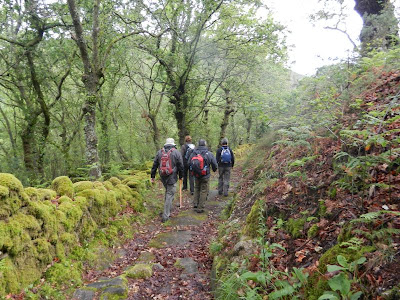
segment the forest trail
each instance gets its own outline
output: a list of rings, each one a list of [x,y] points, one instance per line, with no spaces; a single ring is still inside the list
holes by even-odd
[[[195,213],[192,208],[192,197],[189,192],[184,192],[183,208],[179,208],[178,194],[175,198],[171,219],[163,224],[158,217],[138,228],[138,233],[120,249],[114,249],[119,258],[102,270],[88,270],[85,275],[86,285],[75,292],[73,299],[81,300],[98,299],[109,299],[117,295],[123,295],[128,292],[128,299],[212,299],[211,286],[211,276],[212,258],[209,252],[209,244],[216,235],[221,213],[226,204],[230,201],[233,193],[231,191],[228,197],[219,196],[216,188],[218,180],[216,175],[210,183],[210,190],[204,213]],[[234,186],[239,177],[238,169],[232,172],[231,186]],[[121,275],[125,273],[127,280]],[[159,188],[163,187],[159,184]]]

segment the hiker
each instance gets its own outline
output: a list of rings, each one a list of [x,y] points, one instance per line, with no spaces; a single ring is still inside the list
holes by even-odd
[[[213,154],[208,150],[206,141],[204,139],[200,139],[198,143],[198,147],[193,150],[191,155],[189,159],[190,164],[190,169],[194,177],[194,210],[199,213],[204,212],[204,208],[207,198],[209,190],[210,168],[216,173],[217,167],[217,163],[215,158]]]
[[[234,154],[232,150],[228,146],[228,139],[224,137],[221,141],[221,147],[217,151],[216,155],[216,159],[218,163],[219,178],[218,185],[218,194],[221,195],[228,196],[229,185],[231,169],[233,168],[235,160],[234,159]]]
[[[171,208],[174,197],[176,190],[176,185],[178,174],[181,181],[183,174],[183,162],[182,157],[180,153],[176,148],[175,142],[173,138],[167,138],[164,147],[158,151],[154,159],[153,166],[151,170],[151,182],[154,183],[157,169],[158,167],[159,171],[160,177],[165,189],[165,194],[164,209],[162,215],[162,222],[166,222],[170,216]]]
[[[189,135],[185,137],[185,143],[181,148],[181,153],[183,160],[184,165],[183,182],[183,186],[182,190],[187,190],[188,182],[188,176],[189,178],[189,182],[190,192],[192,196],[194,193],[194,180],[193,176],[189,170],[189,166],[188,161],[192,152],[195,147],[196,146],[192,143],[192,139]]]

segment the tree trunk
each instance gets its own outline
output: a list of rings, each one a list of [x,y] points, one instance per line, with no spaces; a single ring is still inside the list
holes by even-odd
[[[101,115],[100,120],[101,133],[101,137],[99,149],[101,160],[101,164],[104,169],[104,166],[108,166],[110,162],[111,151],[110,148],[110,140],[109,129],[108,125],[109,119],[108,114],[106,109],[100,105],[100,111]]]
[[[250,137],[252,125],[253,121],[251,117],[251,116],[247,118],[246,119],[247,124],[246,128],[246,132],[247,134],[246,139],[246,143],[249,143],[250,141]]]
[[[161,146],[160,139],[160,133],[156,118],[156,116],[152,114],[149,114],[148,116],[151,122],[153,134],[153,140],[156,152],[160,149],[160,144]]]
[[[80,51],[82,63],[83,63],[84,71],[82,78],[86,91],[86,95],[85,104],[83,109],[85,122],[84,133],[85,133],[86,151],[86,156],[87,162],[90,166],[89,176],[96,179],[101,177],[101,170],[98,153],[98,141],[95,128],[96,128],[96,104],[98,100],[98,91],[100,87],[100,79],[103,75],[99,62],[98,41],[99,27],[99,0],[94,0],[93,15],[92,42],[92,62],[90,59],[88,47],[85,42],[82,25],[80,21],[76,4],[74,0],[69,0],[67,1],[76,36],[74,39]]]
[[[21,134],[22,145],[23,149],[24,157],[24,162],[25,168],[28,173],[28,176],[30,180],[34,180],[36,171],[35,167],[34,150],[35,141],[34,134],[34,129],[36,125],[37,121],[36,117],[35,119],[28,120],[26,127],[23,130]]]
[[[360,39],[362,47],[363,56],[369,51],[373,49],[382,49],[384,50],[393,47],[399,43],[398,36],[398,22],[395,16],[393,4],[388,0],[355,0],[356,4],[354,8],[358,14],[363,18],[363,27],[360,34]]]
[[[226,137],[226,129],[229,124],[229,119],[231,115],[234,111],[232,104],[233,104],[232,98],[230,96],[230,90],[228,89],[223,89],[225,93],[225,99],[226,105],[225,103],[224,115],[221,124],[220,139],[219,144],[222,139],[222,138]]]
[[[187,102],[186,95],[181,95],[183,96],[175,97],[175,112],[174,114],[176,119],[178,131],[179,142],[180,146],[185,144],[185,136],[189,134],[188,130],[186,126],[186,116]]]

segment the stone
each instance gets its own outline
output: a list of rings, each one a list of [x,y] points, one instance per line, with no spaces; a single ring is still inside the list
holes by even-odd
[[[191,231],[175,231],[171,232],[168,232],[162,233],[158,235],[152,240],[148,243],[150,247],[158,248],[162,248],[166,246],[183,246],[187,244],[191,241],[193,232]]]
[[[90,300],[94,299],[95,295],[95,292],[91,290],[79,289],[74,292],[72,300]]]
[[[183,271],[183,273],[187,274],[191,274],[198,273],[198,263],[191,258],[189,257],[185,257],[187,258],[180,258],[176,260],[175,266],[185,269]]]
[[[105,280],[101,280],[87,285],[87,287],[89,287],[97,289],[101,289],[106,287],[117,286],[124,286],[125,284],[124,280],[120,277],[116,277],[116,278]]]
[[[241,240],[234,246],[233,251],[233,256],[247,256],[251,255],[254,251],[256,247],[256,246],[253,240]]]
[[[140,262],[149,263],[155,260],[155,255],[150,252],[142,252],[137,260],[137,262]]]
[[[125,288],[121,286],[112,286],[114,287],[109,287],[102,292],[105,294],[107,294],[121,296],[126,296],[128,292],[127,288]]]
[[[152,268],[152,266],[148,264],[137,264],[125,271],[126,276],[130,278],[137,279],[145,279],[151,277],[153,273]]]
[[[152,268],[154,269],[152,270],[164,270],[165,269],[160,263],[157,263],[153,264]]]

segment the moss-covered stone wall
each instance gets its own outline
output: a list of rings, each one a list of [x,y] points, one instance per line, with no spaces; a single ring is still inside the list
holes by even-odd
[[[124,175],[121,179],[113,177],[103,182],[93,182],[85,181],[73,183],[68,177],[64,176],[54,179],[49,189],[42,189],[30,187],[24,188],[20,181],[11,174],[0,173],[0,297],[10,293],[18,293],[24,288],[41,278],[52,262],[65,258],[77,244],[90,242],[96,230],[102,228],[109,229],[111,220],[126,209],[137,211],[143,210],[143,200],[142,193],[150,186],[149,175],[144,171],[129,175]]]

